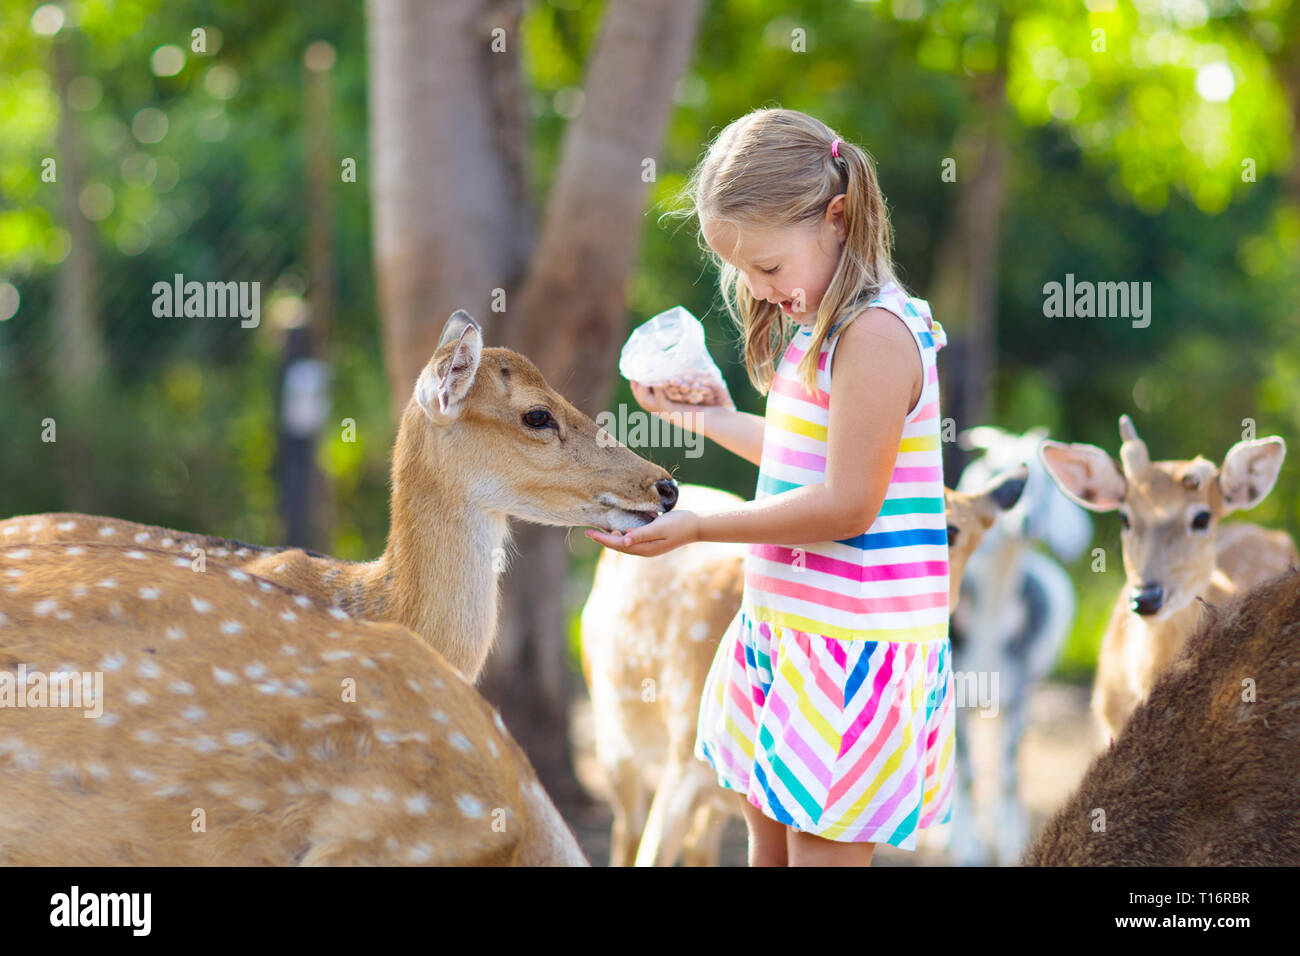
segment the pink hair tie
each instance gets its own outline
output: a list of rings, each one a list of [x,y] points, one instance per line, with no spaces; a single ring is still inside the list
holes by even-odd
[[[838,137],[833,142],[831,146],[831,152],[832,156],[838,158],[839,156],[838,150],[838,146],[841,141]]]

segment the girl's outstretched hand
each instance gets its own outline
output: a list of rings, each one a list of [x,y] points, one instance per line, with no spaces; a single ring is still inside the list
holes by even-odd
[[[671,511],[658,516],[647,524],[621,535],[611,534],[594,529],[587,529],[586,536],[609,548],[636,556],[653,557],[699,540],[699,516],[689,511]]]
[[[721,406],[735,409],[735,404],[725,386],[714,386],[713,401],[707,404],[697,405],[673,401],[667,398],[660,387],[647,385],[631,380],[630,387],[634,397],[644,410],[656,414],[673,413],[671,412],[694,413],[712,406]]]

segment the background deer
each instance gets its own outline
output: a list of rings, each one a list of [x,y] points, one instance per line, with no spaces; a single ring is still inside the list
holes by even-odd
[[[353,621],[340,610],[216,560],[196,574],[189,559],[161,550],[87,543],[0,548],[0,702],[6,688],[26,695],[26,707],[0,706],[0,865],[310,865],[331,864],[586,865],[576,843],[497,714],[438,653],[403,626]],[[33,683],[15,689],[12,678],[25,673],[78,675],[102,674],[101,716],[87,718],[82,709],[32,705]]]
[[[596,757],[606,781],[613,812],[610,865],[671,866],[679,859],[689,866],[717,866],[721,838],[729,815],[741,816],[740,795],[718,786],[714,772],[693,754],[700,698],[711,663],[742,602],[745,544],[700,542],[648,559],[605,548],[598,561],[592,589],[581,616],[582,664],[591,698]],[[956,600],[965,563],[1001,509],[1012,506],[1027,474],[1023,466],[974,494],[945,490],[949,541],[950,601]],[[730,507],[744,500],[728,492],[686,483],[679,488],[681,506],[706,513]]]
[[[992,694],[992,707],[967,705],[957,709],[956,762],[957,777],[948,847],[949,860],[959,865],[1017,864],[1031,832],[1028,813],[1020,798],[1019,750],[1028,720],[1028,704],[1036,686],[1052,672],[1078,608],[1070,575],[1059,562],[1075,560],[1093,537],[1090,514],[1059,492],[1038,459],[1037,450],[1048,429],[1038,427],[1021,434],[981,425],[957,435],[962,447],[984,451],[964,468],[956,489],[971,493],[1017,464],[1025,476],[1023,491],[987,530],[961,575],[961,599],[953,613],[951,631],[953,670],[966,681],[967,699]],[[989,799],[990,837],[986,840],[980,830],[975,798],[978,780]],[[994,759],[975,760],[983,742],[996,745],[983,751]],[[987,682],[981,692],[976,682]]]
[[[1196,597],[1214,605],[1300,563],[1294,542],[1287,533],[1245,523],[1218,525],[1223,515],[1252,508],[1271,492],[1286,454],[1286,444],[1280,436],[1240,441],[1230,448],[1220,469],[1202,455],[1190,460],[1153,461],[1126,413],[1119,418],[1122,472],[1104,450],[1092,445],[1045,440],[1039,449],[1042,462],[1062,491],[1084,507],[1099,513],[1119,509],[1122,528],[1121,543],[1126,579],[1102,640],[1091,705],[1099,725],[1101,747],[1108,743],[1179,651],[1198,620],[1201,606]]]
[[[1025,855],[1024,865],[1211,866],[1300,865],[1300,820],[1295,783],[1300,760],[1300,576],[1293,569],[1238,595],[1221,608],[1208,604],[1205,618],[1117,735],[1113,745],[1094,760],[1076,792],[1048,822]]]
[[[664,469],[639,457],[550,388],[531,361],[508,348],[482,348],[481,330],[472,317],[459,309],[446,323],[438,349],[421,374],[402,418],[392,458],[391,524],[385,553],[372,562],[349,562],[294,548],[265,548],[114,519],[75,514],[33,515],[0,522],[0,545],[49,541],[92,541],[141,545],[234,560],[246,571],[286,585],[361,618],[400,623],[419,634],[472,682],[479,676],[497,630],[499,573],[505,570],[510,517],[548,525],[590,526],[621,533],[644,524],[676,504],[676,485]]]

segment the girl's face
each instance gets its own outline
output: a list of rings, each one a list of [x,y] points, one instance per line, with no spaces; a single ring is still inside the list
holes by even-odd
[[[844,194],[839,194],[832,199],[820,220],[815,223],[775,229],[746,226],[742,236],[732,224],[702,219],[702,231],[711,248],[726,262],[739,269],[753,298],[776,304],[799,325],[811,326],[822,298],[840,261],[844,235],[843,218]]]

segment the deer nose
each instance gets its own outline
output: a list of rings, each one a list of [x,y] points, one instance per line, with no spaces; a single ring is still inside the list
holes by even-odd
[[[678,499],[678,489],[676,483],[671,479],[660,479],[655,482],[655,487],[658,492],[662,508],[665,513],[672,510]]]
[[[1130,609],[1138,614],[1149,615],[1158,612],[1162,606],[1164,594],[1162,586],[1155,584],[1145,584],[1132,590],[1130,594]]]

